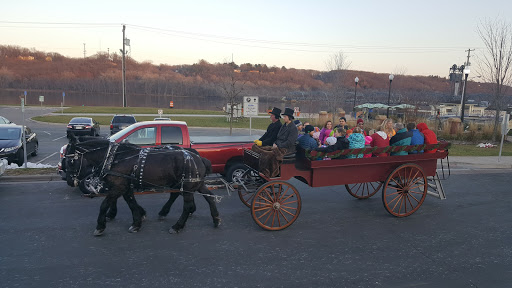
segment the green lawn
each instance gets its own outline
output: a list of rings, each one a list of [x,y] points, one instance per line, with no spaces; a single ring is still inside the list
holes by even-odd
[[[178,121],[183,121],[187,122],[187,125],[191,127],[220,127],[229,128],[229,122],[227,122],[225,117],[195,117],[178,116],[170,118],[173,120]],[[49,116],[38,116],[31,118],[34,120],[43,122],[67,124],[75,116],[67,115],[53,115]],[[258,118],[254,118],[252,121],[252,129],[263,129],[265,130],[270,123],[270,119]],[[233,123],[233,128],[249,128],[249,119],[247,118]],[[112,118],[111,116],[98,116],[93,118],[102,125],[109,125]],[[137,121],[147,121],[152,120],[156,117],[148,116],[140,116],[136,117]]]
[[[469,144],[465,145],[459,144],[453,144],[449,150],[449,155],[452,156],[499,156],[499,145],[494,148],[480,148],[476,147],[476,144]],[[504,143],[502,152],[502,156],[512,156],[512,143]]]
[[[159,108],[145,107],[113,107],[91,106],[75,106],[64,109],[64,114],[69,113],[77,114],[82,113],[98,113],[121,114],[155,114],[157,115]],[[202,110],[180,109],[173,109],[168,108],[162,109],[164,114],[207,114],[220,115],[225,114],[221,111],[209,110]]]

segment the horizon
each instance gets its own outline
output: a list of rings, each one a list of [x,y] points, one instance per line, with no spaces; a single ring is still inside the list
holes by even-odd
[[[493,0],[482,5],[479,1],[471,1],[466,5],[437,1],[421,4],[399,1],[389,4],[379,1],[369,1],[362,6],[353,2],[320,1],[315,3],[286,1],[275,3],[268,1],[247,4],[235,1],[212,3],[205,1],[195,1],[191,3],[169,3],[162,1],[149,1],[142,7],[114,1],[106,3],[95,0],[80,8],[80,14],[75,16],[77,9],[60,1],[47,1],[46,7],[53,7],[51,12],[42,13],[35,1],[28,1],[23,7],[10,2],[3,5],[3,11],[12,11],[12,18],[0,20],[0,30],[3,34],[0,44],[17,46],[47,52],[55,52],[71,58],[82,58],[85,50],[86,57],[102,52],[117,53],[122,46],[122,23],[126,23],[126,38],[130,39],[129,56],[138,62],[150,62],[156,65],[191,65],[202,59],[210,63],[234,62],[240,64],[248,63],[290,68],[328,71],[325,63],[331,55],[342,50],[351,64],[348,70],[378,73],[448,77],[450,66],[465,64],[468,48],[477,50],[472,52],[470,62],[475,63],[479,54],[483,52],[483,45],[476,31],[478,22],[487,18],[493,19],[497,17],[510,23],[510,16],[499,15],[499,11],[511,10],[512,3],[503,3]],[[127,4],[123,13],[111,13],[120,9],[118,2]],[[436,21],[421,21],[422,15],[431,15]]]

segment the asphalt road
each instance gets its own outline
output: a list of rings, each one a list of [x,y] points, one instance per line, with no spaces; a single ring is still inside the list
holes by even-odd
[[[124,201],[120,200],[117,220],[108,223],[105,236],[92,237],[101,198],[82,198],[78,189],[68,187],[63,181],[28,183],[0,183],[0,248],[0,278],[3,287],[451,287],[509,287],[512,282],[512,227],[510,187],[509,182],[511,170],[504,170],[500,173],[494,171],[464,171],[443,182],[448,199],[442,200],[429,196],[419,210],[410,217],[397,219],[389,215],[383,208],[380,193],[367,200],[355,200],[340,186],[313,189],[297,181],[290,181],[300,191],[303,203],[301,215],[295,223],[286,230],[275,232],[263,231],[253,221],[248,210],[235,195],[224,197],[218,206],[223,222],[220,228],[214,229],[205,200],[196,196],[198,209],[181,234],[172,235],[167,232],[178,218],[182,203],[179,197],[166,221],[157,221],[157,213],[169,195],[165,194],[135,196],[149,214],[139,234],[127,233],[132,217]]]
[[[39,142],[39,155],[34,157],[28,156],[28,162],[55,165],[57,165],[59,158],[59,152],[61,147],[67,143],[66,132],[66,124],[60,124],[44,123],[33,121],[29,118],[61,110],[57,108],[50,108],[30,106],[25,108],[25,125],[31,128],[37,135]],[[23,117],[20,107],[4,106],[0,106],[0,115],[19,125],[22,125]],[[229,129],[223,128],[189,128],[191,136],[220,136],[229,135]],[[249,135],[249,129],[233,129],[233,135]],[[109,126],[101,126],[101,136],[108,137],[110,134]],[[253,130],[253,135],[261,135],[264,133],[260,130]]]

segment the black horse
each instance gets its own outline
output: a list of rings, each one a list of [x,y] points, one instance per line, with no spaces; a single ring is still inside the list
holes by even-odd
[[[165,217],[169,211],[172,204],[177,197],[182,194],[184,199],[183,212],[176,224],[168,232],[177,233],[183,229],[188,218],[195,208],[193,202],[193,192],[198,191],[203,195],[209,204],[214,226],[217,227],[221,222],[215,203],[212,198],[213,194],[208,189],[204,183],[204,178],[208,172],[209,161],[180,147],[173,146],[153,149],[143,148],[128,143],[116,144],[104,139],[99,139],[82,142],[78,142],[72,136],[67,152],[69,173],[75,175],[80,180],[87,176],[91,167],[101,167],[100,175],[104,184],[106,196],[101,205],[94,236],[102,235],[106,227],[107,210],[112,207],[120,196],[124,198],[132,212],[133,220],[129,232],[138,232],[146,212],[136,201],[133,193],[134,189],[154,188],[159,189],[180,189],[181,193],[171,193],[170,197],[159,213],[160,218]]]

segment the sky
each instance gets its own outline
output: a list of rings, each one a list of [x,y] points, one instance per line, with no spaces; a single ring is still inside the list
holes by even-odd
[[[326,61],[341,50],[350,63],[349,69],[383,73],[448,76],[449,68],[454,64],[460,65],[466,62],[467,48],[476,49],[472,54],[477,56],[486,51],[477,32],[478,23],[487,18],[493,19],[498,18],[512,23],[512,1],[497,0],[477,1],[416,1],[412,0],[378,1],[287,1],[221,1],[156,1],[152,0],[140,1],[33,1],[29,0],[24,2],[4,1],[0,21],[0,45],[14,45],[49,52],[56,52],[69,57],[84,57],[84,44],[87,57],[100,52],[118,52],[122,45],[122,24],[126,24],[126,38],[130,39],[129,54],[137,61],[149,61],[155,64],[179,65],[196,63],[201,59],[214,63],[234,60],[238,64],[248,63],[291,68],[327,70]]]

